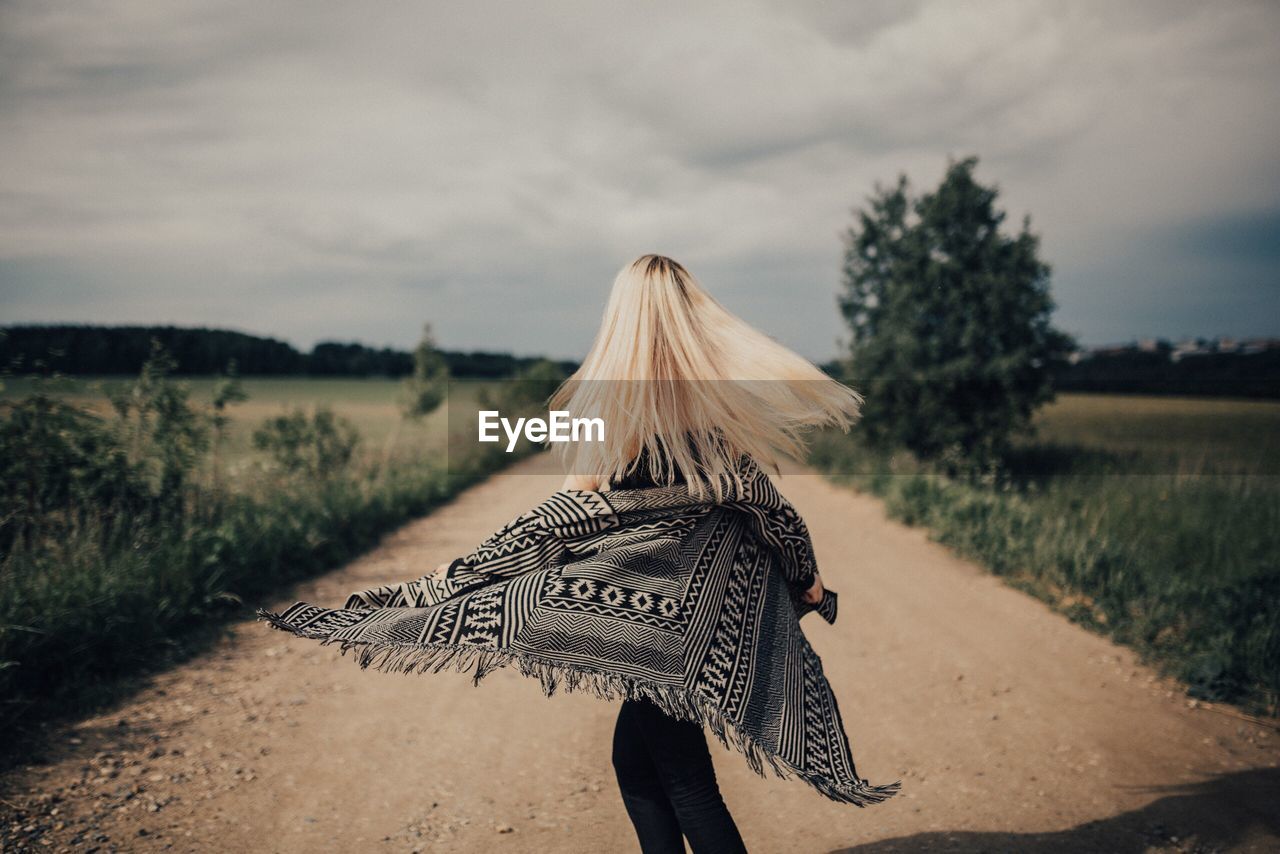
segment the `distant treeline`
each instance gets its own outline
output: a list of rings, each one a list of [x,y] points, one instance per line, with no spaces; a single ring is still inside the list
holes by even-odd
[[[1055,387],[1061,391],[1267,398],[1280,398],[1280,348],[1264,349],[1258,352],[1230,352],[1202,353],[1172,358],[1170,347],[1162,342],[1154,348],[1127,348],[1092,354],[1060,369],[1055,376]]]
[[[1109,351],[1085,353],[1078,362],[1059,367],[1054,374],[1054,386],[1057,391],[1127,394],[1261,398],[1280,398],[1280,347],[1254,352],[1223,352],[1187,355],[1172,360],[1170,347],[1162,342],[1156,350],[1134,348],[1115,348]],[[834,377],[843,377],[845,369],[839,361],[820,364],[822,370]]]
[[[136,374],[151,353],[151,341],[156,338],[177,361],[177,374],[206,375],[223,371],[233,359],[240,375],[300,375],[370,377],[375,376],[400,377],[413,372],[412,353],[390,348],[376,348],[357,343],[320,342],[307,354],[282,341],[228,330],[166,326],[110,326],[70,325],[19,325],[0,327],[0,366],[10,366],[21,374],[41,369],[71,375]],[[461,378],[506,378],[539,359],[535,357],[518,357],[508,353],[441,351],[453,376]],[[558,362],[567,373],[575,369],[576,362]]]
[[[151,340],[157,338],[178,363],[178,374],[205,375],[222,372],[233,358],[240,375],[384,376],[401,377],[413,372],[411,352],[344,342],[320,342],[307,354],[282,341],[228,330],[166,326],[107,326],[66,324],[0,326],[0,367],[10,366],[22,374],[40,367],[70,375],[135,375],[151,353]],[[1280,346],[1253,352],[1199,352],[1181,355],[1163,340],[1150,347],[1126,347],[1086,353],[1075,363],[1061,367],[1055,375],[1055,387],[1062,391],[1280,398]],[[441,351],[453,376],[461,378],[507,378],[539,358],[518,357],[509,353]],[[566,360],[556,364],[567,373],[578,365]],[[833,362],[821,367],[839,376],[840,366]]]

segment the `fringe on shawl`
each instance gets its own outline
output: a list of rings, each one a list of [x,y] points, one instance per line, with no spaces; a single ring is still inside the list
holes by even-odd
[[[298,636],[319,641],[323,646],[339,642],[342,656],[353,648],[360,667],[391,673],[438,673],[447,669],[472,673],[475,686],[490,672],[510,665],[526,677],[537,679],[548,698],[558,690],[589,693],[603,700],[649,699],[671,716],[706,725],[726,748],[739,750],[755,773],[765,778],[767,766],[778,778],[799,778],[831,800],[861,807],[882,802],[900,791],[900,781],[873,787],[865,778],[855,785],[842,784],[821,775],[807,774],[783,761],[726,718],[712,703],[681,687],[655,684],[639,679],[543,660],[531,655],[463,645],[441,644],[415,644],[343,640],[290,623],[277,614],[259,607],[258,620]]]

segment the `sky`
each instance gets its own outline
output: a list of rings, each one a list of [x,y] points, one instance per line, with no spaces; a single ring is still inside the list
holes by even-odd
[[[1011,226],[1029,215],[1052,271],[1057,325],[1089,345],[1152,337],[1280,335],[1280,2],[787,0],[775,2],[330,2],[326,0],[80,0],[6,0],[0,17],[0,322],[167,323],[227,327],[286,339],[305,349],[323,339],[409,347],[429,321],[441,346],[581,358],[592,339],[614,274],[636,255],[655,251],[676,257],[728,308],[815,361],[836,355],[843,329],[836,305],[845,231],[875,186],[906,173],[918,190],[937,185],[951,157],[979,156],[978,179],[998,186]]]

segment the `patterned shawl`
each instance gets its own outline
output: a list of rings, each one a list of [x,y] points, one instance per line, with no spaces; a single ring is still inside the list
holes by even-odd
[[[603,698],[647,697],[672,716],[704,723],[724,744],[741,750],[753,770],[799,777],[833,800],[863,806],[885,800],[898,790],[899,782],[874,787],[857,775],[834,695],[797,620],[812,609],[834,623],[837,598],[830,590],[815,609],[800,596],[812,583],[816,567],[808,531],[800,516],[752,463],[721,501],[693,496],[686,486],[592,491],[562,490],[507,524],[469,554],[454,561],[442,578],[431,576],[351,594],[342,609],[297,602],[280,614],[258,609],[260,619],[301,636],[356,649],[360,666],[398,672],[437,672],[447,667],[472,671],[476,682],[492,669],[507,665],[541,681],[544,690],[588,690]]]

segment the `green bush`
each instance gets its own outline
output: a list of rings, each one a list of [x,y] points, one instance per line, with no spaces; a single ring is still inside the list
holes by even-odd
[[[148,512],[154,499],[144,469],[132,461],[118,436],[102,419],[50,396],[41,389],[19,402],[0,404],[0,552],[9,553],[17,549],[60,540],[100,516],[142,515]]]
[[[253,433],[254,447],[268,453],[280,469],[289,475],[304,475],[311,478],[326,478],[343,472],[350,464],[360,438],[357,430],[348,420],[336,415],[326,407],[319,407],[309,416],[300,409],[269,419]]]
[[[189,385],[170,379],[177,363],[154,340],[151,355],[143,366],[137,381],[110,396],[117,418],[114,427],[134,463],[150,472],[157,499],[171,507],[184,499],[184,491],[189,485],[198,465],[210,447],[211,417],[191,404]]]

